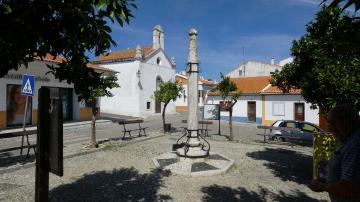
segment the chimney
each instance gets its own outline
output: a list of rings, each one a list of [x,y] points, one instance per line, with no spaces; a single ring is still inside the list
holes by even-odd
[[[153,49],[155,49],[155,50],[160,48],[164,50],[164,32],[160,25],[156,25],[153,29]]]
[[[139,45],[136,47],[135,59],[137,60],[141,60],[142,57],[141,48]]]
[[[271,60],[271,65],[274,65],[275,64],[275,60],[273,56]]]

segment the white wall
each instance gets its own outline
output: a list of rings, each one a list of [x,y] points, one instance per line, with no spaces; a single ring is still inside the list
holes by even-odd
[[[179,99],[178,97],[175,103],[176,106],[187,106],[188,104],[188,98],[187,85],[185,84],[186,85],[182,85],[183,91],[181,92],[181,96]],[[185,95],[185,99],[184,97]]]
[[[155,113],[155,105],[154,92],[156,89],[156,78],[159,77],[165,82],[170,81],[175,82],[175,70],[170,66],[158,65],[151,63],[142,63],[141,68],[141,85],[143,89],[140,92],[140,108],[141,114],[146,116],[151,115]],[[175,102],[171,102],[167,105],[166,114],[175,113]],[[160,57],[164,64],[170,65],[162,52],[160,52],[151,58],[157,59],[156,58]],[[146,102],[151,102],[151,109],[149,110],[146,109]]]
[[[305,115],[304,120],[318,125],[319,124],[319,120],[318,109],[314,110],[310,108],[311,104],[310,103],[306,103],[302,96],[300,95],[266,95],[265,98],[265,119],[268,120],[277,120],[281,119],[288,120],[294,120],[294,103],[304,103],[305,111]],[[283,104],[284,108],[284,115],[274,115],[273,110],[274,103],[279,103]]]
[[[158,76],[164,81],[175,81],[175,70],[171,65],[162,51],[160,51],[144,62],[134,61],[119,63],[111,63],[101,64],[99,65],[119,72],[117,75],[118,81],[120,88],[112,89],[111,91],[114,96],[112,97],[103,97],[101,100],[101,111],[103,112],[115,114],[143,117],[155,114],[155,100],[153,94],[156,89],[156,79]],[[166,113],[175,113],[175,104],[172,102],[167,105]],[[151,107],[148,111],[146,108],[147,102],[151,102]],[[157,58],[161,58],[161,65],[157,65],[156,62]],[[137,75],[138,70],[140,73],[140,79]]]
[[[256,103],[256,114],[257,122],[259,122],[262,117],[262,103],[261,96],[259,95],[243,95],[239,97],[238,101],[233,108],[233,121],[243,122],[247,122],[247,116],[248,118],[247,111],[247,106],[249,101],[255,101]],[[219,102],[223,99],[219,96],[209,96],[207,103],[210,104],[219,104]],[[228,112],[221,112],[220,115],[226,117],[230,116]]]
[[[139,69],[140,63],[138,62],[126,62],[122,63],[115,63],[101,64],[100,66],[114,70],[121,73],[117,73],[118,85],[119,83],[120,87],[111,89],[111,93],[113,94],[113,97],[102,97],[100,107],[102,112],[116,114],[129,115],[134,116],[138,116],[140,112],[139,103],[139,92],[138,81],[139,79],[136,74]]]
[[[275,72],[276,69],[281,70],[282,67],[278,65],[273,65],[255,61],[247,61],[244,66],[244,64],[243,64],[229,72],[226,76],[235,77],[244,77],[263,76],[270,76],[271,74],[269,73],[274,72]],[[242,73],[240,76],[240,69]]]

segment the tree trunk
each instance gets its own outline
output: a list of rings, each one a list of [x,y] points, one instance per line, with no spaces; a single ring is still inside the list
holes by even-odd
[[[233,100],[235,101],[231,103],[229,109],[229,128],[230,130],[229,141],[233,141],[235,140],[233,132],[232,121],[232,114],[234,105],[237,103],[237,100]]]
[[[164,103],[164,105],[162,114],[163,126],[163,130],[165,134],[165,111],[168,103]]]
[[[229,128],[230,130],[229,141],[234,141],[234,138],[232,124],[232,106],[229,110]]]
[[[93,148],[97,148],[98,146],[98,145],[96,141],[96,115],[97,113],[96,102],[94,99],[92,102],[92,115],[91,132],[91,143],[90,147]]]

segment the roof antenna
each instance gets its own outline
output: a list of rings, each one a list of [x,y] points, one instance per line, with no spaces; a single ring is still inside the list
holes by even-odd
[[[246,75],[246,71],[245,60],[244,51],[244,47],[242,47],[243,53],[243,62],[244,74],[244,78]]]

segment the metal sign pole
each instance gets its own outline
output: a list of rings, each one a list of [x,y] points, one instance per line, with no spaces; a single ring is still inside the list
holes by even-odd
[[[24,143],[24,137],[26,133],[25,132],[25,127],[27,114],[28,102],[28,96],[26,96],[25,109],[23,121],[23,133],[22,137],[20,155],[22,155]]]

